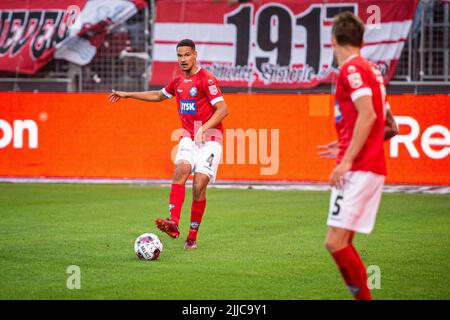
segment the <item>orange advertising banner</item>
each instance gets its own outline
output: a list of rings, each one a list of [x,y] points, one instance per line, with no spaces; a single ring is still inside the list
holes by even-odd
[[[0,177],[31,177],[171,179],[174,166],[173,159],[179,137],[179,121],[174,99],[158,103],[149,103],[128,99],[112,104],[107,101],[107,93],[0,93]],[[324,144],[336,139],[333,115],[333,96],[328,94],[310,95],[280,94],[225,94],[225,100],[229,109],[229,116],[225,119],[224,145],[222,161],[218,171],[217,180],[311,181],[326,181],[334,165],[334,160],[320,160],[317,154],[317,145]],[[421,96],[406,94],[389,96],[389,102],[400,128],[400,134],[385,145],[388,168],[387,183],[416,184],[450,184],[450,132],[450,95]]]

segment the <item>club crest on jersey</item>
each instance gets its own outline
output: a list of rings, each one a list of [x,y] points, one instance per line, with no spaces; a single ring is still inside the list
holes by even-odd
[[[197,89],[196,87],[192,87],[189,92],[191,97],[196,97],[197,95]]]
[[[338,123],[341,121],[342,121],[343,117],[338,103],[336,101],[334,108],[334,112],[335,122]]]
[[[355,89],[361,87],[363,83],[361,75],[359,72],[358,72],[347,75],[347,78],[351,87],[351,88]]]
[[[208,87],[211,94],[212,95],[216,95],[218,92],[217,86],[216,85],[212,85]]]
[[[356,72],[356,67],[353,65],[349,65],[347,69],[348,73],[352,73]]]
[[[196,114],[196,101],[194,100],[181,100],[180,103],[180,108],[179,113],[182,114]]]

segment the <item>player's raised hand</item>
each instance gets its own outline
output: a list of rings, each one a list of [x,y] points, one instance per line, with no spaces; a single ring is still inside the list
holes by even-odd
[[[112,103],[114,103],[118,101],[122,98],[126,98],[128,97],[128,93],[127,92],[119,91],[112,90],[112,93],[108,96],[108,100]]]
[[[324,159],[336,159],[339,152],[339,148],[337,140],[332,142],[326,145],[317,145],[319,158]]]

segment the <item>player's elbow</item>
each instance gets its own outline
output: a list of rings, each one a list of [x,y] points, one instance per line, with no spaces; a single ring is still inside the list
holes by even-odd
[[[398,135],[399,131],[398,132],[398,127],[396,125],[392,125],[394,126],[391,126],[389,130],[390,130],[390,134],[392,138],[393,137],[397,135]]]
[[[154,94],[154,96],[156,96],[153,101],[160,102],[166,99],[167,98],[161,90],[159,91],[150,91],[150,94]]]
[[[165,98],[166,97],[162,94],[158,94],[157,97],[156,102],[160,102],[164,100]]]
[[[395,136],[399,134],[399,132],[397,124],[396,125],[395,121],[393,121],[390,126],[390,129],[392,133],[392,136]]]
[[[223,119],[228,116],[229,112],[228,113],[228,109],[226,105],[223,105],[220,109],[221,118]]]
[[[228,109],[225,107],[223,111],[223,118],[227,117],[229,114]]]
[[[365,122],[370,125],[373,125],[375,122],[377,118],[377,116],[375,112],[373,111],[369,112],[368,111],[365,115]]]
[[[397,126],[386,125],[385,130],[384,136],[384,140],[388,140],[392,138],[397,135],[398,135],[398,130]]]

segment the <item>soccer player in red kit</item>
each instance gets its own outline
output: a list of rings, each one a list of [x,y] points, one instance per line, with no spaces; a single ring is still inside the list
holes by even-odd
[[[342,12],[335,17],[332,28],[332,44],[334,54],[340,68],[336,85],[335,102],[335,124],[338,135],[338,141],[322,147],[325,151],[319,152],[322,158],[337,157],[337,164],[330,176],[332,188],[330,200],[330,206],[327,224],[328,228],[325,245],[333,257],[348,288],[356,299],[371,300],[371,294],[367,284],[367,273],[360,256],[352,243],[355,232],[370,233],[373,229],[382,193],[386,172],[383,141],[396,134],[396,125],[391,114],[387,109],[386,92],[381,73],[374,65],[359,55],[363,43],[364,25],[359,18],[349,12]]]
[[[177,45],[178,64],[185,75],[175,77],[166,87],[158,91],[134,92],[124,92],[114,91],[109,97],[110,102],[115,102],[122,98],[133,98],[145,101],[158,102],[169,98],[176,97],[179,115],[184,133],[179,142],[175,162],[175,170],[169,198],[169,206],[170,218],[164,219],[157,219],[155,222],[158,228],[173,238],[178,238],[180,234],[178,226],[182,207],[185,197],[185,184],[191,174],[193,174],[193,199],[191,209],[190,229],[184,246],[186,250],[197,248],[197,233],[206,207],[206,189],[209,182],[215,180],[222,152],[222,138],[223,130],[222,121],[228,114],[227,107],[216,79],[209,73],[197,64],[197,53],[194,42],[189,39],[183,39]]]

